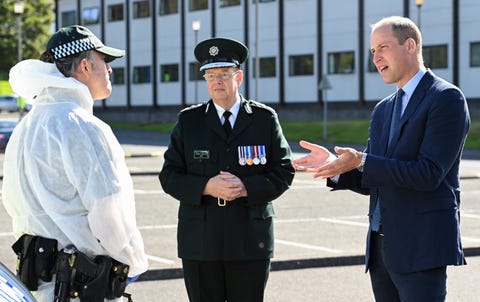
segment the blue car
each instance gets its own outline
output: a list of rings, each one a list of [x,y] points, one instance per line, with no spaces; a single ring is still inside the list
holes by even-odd
[[[0,119],[0,151],[2,152],[4,151],[9,140],[13,130],[18,123],[18,119]]]
[[[0,262],[0,301],[17,302],[34,302],[36,301],[26,287],[4,264]]]

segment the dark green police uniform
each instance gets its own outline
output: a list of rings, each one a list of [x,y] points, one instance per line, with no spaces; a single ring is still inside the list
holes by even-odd
[[[272,258],[274,249],[273,220],[274,212],[272,201],[289,188],[294,176],[294,170],[291,164],[291,152],[288,144],[284,137],[276,114],[273,109],[255,101],[247,100],[242,97],[240,110],[231,134],[227,138],[212,101],[185,109],[179,115],[177,123],[172,133],[169,147],[164,156],[165,162],[159,177],[164,191],[180,201],[178,216],[178,256],[184,259],[204,261],[248,261]],[[241,179],[248,193],[248,197],[226,202],[226,206],[220,206],[217,198],[201,195],[209,178],[218,175],[220,171],[228,171]]]
[[[165,153],[165,162],[159,177],[164,191],[180,201],[178,216],[178,254],[182,261],[186,288],[191,302],[262,302],[274,248],[273,221],[274,212],[272,202],[290,187],[295,172],[291,163],[291,150],[283,135],[277,115],[273,109],[258,102],[247,100],[238,94],[238,87],[242,82],[235,82],[232,74],[231,82],[224,78],[209,82],[218,88],[225,82],[233,86],[232,99],[224,98],[217,99],[217,105],[213,99],[203,104],[190,107],[180,112],[168,149]],[[195,56],[201,65],[200,70],[239,68],[248,56],[248,48],[239,41],[226,38],[212,38],[200,42],[194,50]],[[208,180],[219,175],[221,171],[229,172],[241,180],[248,196],[229,201],[221,200],[216,197],[203,195]],[[215,104],[225,110],[240,102],[233,129],[229,127],[223,128]]]

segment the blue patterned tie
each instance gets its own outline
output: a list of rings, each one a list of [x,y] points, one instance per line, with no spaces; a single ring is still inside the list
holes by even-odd
[[[405,93],[402,89],[398,89],[394,103],[394,108],[391,123],[388,143],[389,147],[394,134],[397,130],[402,113],[402,102],[403,104],[402,98]],[[379,231],[381,224],[381,217],[380,204],[379,206],[380,201],[377,199],[376,207],[372,216],[371,227],[372,231]]]

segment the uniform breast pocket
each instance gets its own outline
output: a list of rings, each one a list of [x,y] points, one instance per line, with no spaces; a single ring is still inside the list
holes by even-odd
[[[216,169],[217,155],[216,153],[206,149],[197,149],[193,150],[189,158],[187,158],[187,174],[190,174],[206,176],[212,176],[212,173],[215,173]]]

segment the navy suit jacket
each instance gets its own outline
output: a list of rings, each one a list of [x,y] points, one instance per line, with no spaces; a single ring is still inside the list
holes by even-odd
[[[460,195],[459,164],[470,122],[466,99],[459,89],[427,70],[411,97],[400,122],[397,132],[393,134],[392,143],[387,147],[390,124],[395,94],[389,96],[378,103],[373,112],[369,132],[369,138],[366,150],[367,156],[363,172],[356,169],[341,175],[337,185],[329,181],[328,185],[337,189],[351,189],[357,192],[370,195],[369,215],[370,221],[378,199],[380,203],[384,236],[384,259],[388,269],[398,272],[414,272],[449,265],[461,265],[465,263],[460,237],[459,221]],[[366,266],[368,271],[371,231],[367,235]]]

